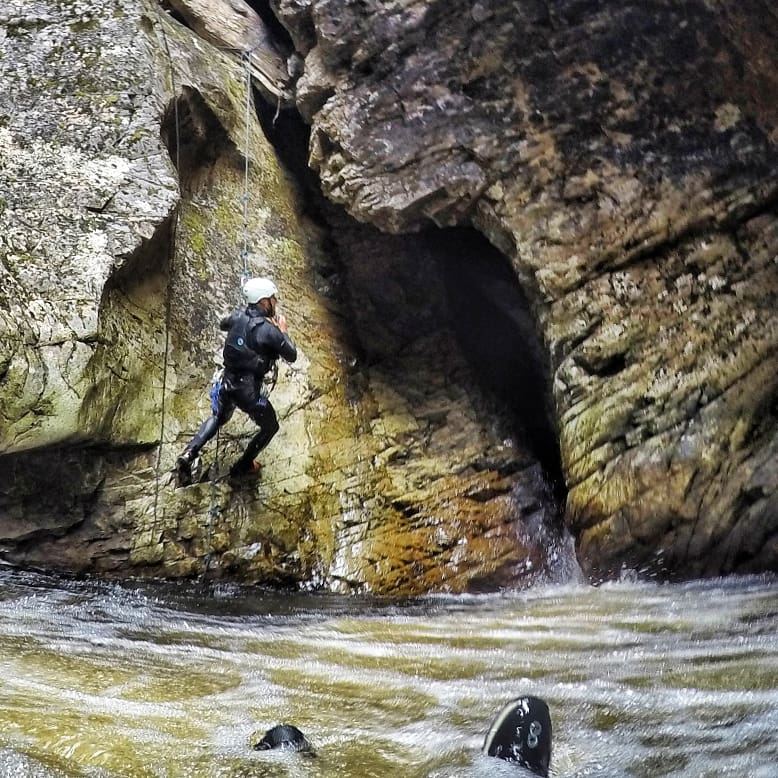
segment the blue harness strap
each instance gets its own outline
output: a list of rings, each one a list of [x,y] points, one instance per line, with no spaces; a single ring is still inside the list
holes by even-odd
[[[219,408],[219,395],[221,390],[222,384],[220,379],[219,381],[213,384],[210,391],[211,406],[212,412],[214,415],[218,414]]]

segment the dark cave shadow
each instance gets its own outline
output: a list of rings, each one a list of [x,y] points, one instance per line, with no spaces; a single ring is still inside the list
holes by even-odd
[[[555,489],[561,482],[561,467],[557,433],[553,422],[550,367],[530,304],[508,259],[474,228],[458,227],[432,230],[426,233],[425,239],[434,242],[440,278],[446,289],[451,328],[481,387],[504,407],[516,422],[519,432],[523,432]]]

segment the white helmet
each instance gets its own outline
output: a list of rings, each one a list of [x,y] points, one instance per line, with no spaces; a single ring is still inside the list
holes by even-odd
[[[270,279],[261,277],[255,277],[247,280],[244,284],[242,290],[249,304],[256,304],[259,300],[277,295],[278,291],[275,285]]]

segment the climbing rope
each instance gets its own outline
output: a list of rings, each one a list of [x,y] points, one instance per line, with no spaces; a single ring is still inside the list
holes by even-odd
[[[164,444],[166,408],[166,390],[169,365],[171,310],[171,287],[173,279],[175,266],[175,250],[178,220],[178,208],[176,208],[172,222],[168,250],[168,280],[166,292],[164,328],[165,332],[162,377],[162,394],[160,410],[160,427],[155,469],[155,489],[153,507],[154,527],[158,527],[158,509],[160,485],[162,451]],[[167,56],[174,112],[175,140],[175,166],[180,178],[180,118],[176,96],[175,77],[168,41],[164,28],[160,19],[160,28]],[[162,13],[160,6],[157,10]]]
[[[170,356],[171,304],[171,289],[175,267],[175,248],[179,212],[177,208],[171,230],[168,263],[168,279],[165,309],[165,338],[162,373],[162,394],[159,439],[155,469],[155,488],[153,508],[154,524],[158,527],[159,494],[160,488],[162,452],[165,438],[166,400]],[[254,49],[242,51],[242,58],[245,68],[245,116],[244,191],[241,199],[243,224],[242,241],[240,253],[242,268],[240,290],[249,278],[249,164],[250,156],[252,89],[251,74],[251,55]],[[217,428],[211,485],[206,544],[207,551],[204,562],[203,576],[207,575],[210,566],[213,525],[219,514],[217,482],[219,473],[220,447],[220,430]],[[168,63],[174,114],[175,136],[175,165],[180,178],[180,152],[181,138],[179,108],[176,96],[176,83],[172,57],[163,22],[160,18],[160,28]],[[277,366],[275,366],[271,389],[276,385]],[[162,10],[158,8],[161,17]]]
[[[244,192],[242,197],[243,213],[243,240],[241,252],[243,267],[241,278],[241,289],[250,276],[248,264],[248,239],[249,235],[248,216],[249,186],[250,131],[250,115],[252,90],[251,73],[251,56],[257,46],[242,52],[242,59],[245,69],[245,91],[246,95],[244,124],[245,132],[244,167]],[[270,379],[263,388],[263,396],[267,397],[276,386],[278,375],[278,364],[274,361],[271,370]],[[281,99],[279,93],[277,109],[273,120],[274,124],[280,111]]]
[[[171,300],[171,290],[175,269],[175,251],[178,216],[178,208],[172,223],[169,245],[168,266],[168,280],[165,307],[164,331],[165,335],[162,371],[162,394],[160,412],[160,426],[155,468],[155,485],[153,507],[154,526],[159,527],[159,496],[161,485],[162,457],[165,438],[167,386],[170,362]],[[249,170],[251,90],[250,51],[244,53],[246,76],[246,109],[245,118],[246,140],[244,175],[244,192],[242,197],[243,231],[241,253],[242,266],[241,289],[248,277],[248,214]],[[160,29],[168,64],[171,93],[173,97],[175,140],[175,166],[180,178],[181,170],[180,148],[181,144],[181,125],[173,60],[163,22],[160,18]],[[217,483],[220,454],[220,435],[217,429],[216,439],[206,543],[207,552],[205,557],[203,576],[208,572],[212,555],[211,544],[213,525],[219,514]]]
[[[241,252],[243,267],[241,278],[241,289],[249,277],[248,258],[248,237],[249,233],[248,216],[249,186],[250,129],[251,87],[251,49],[243,52],[242,58],[245,68],[245,111],[244,122],[245,138],[244,161],[244,191],[242,196],[243,224],[243,238]]]

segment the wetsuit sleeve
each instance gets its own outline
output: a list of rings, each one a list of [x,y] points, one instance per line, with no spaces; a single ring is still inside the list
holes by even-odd
[[[235,322],[236,314],[237,313],[233,312],[228,315],[221,318],[219,324],[220,330],[225,331],[229,331],[232,327]]]
[[[287,333],[281,333],[279,329],[279,333],[283,341],[279,350],[279,355],[288,362],[293,363],[297,357],[297,350],[295,345]]]
[[[266,321],[266,326],[258,327],[254,329],[257,350],[261,353],[265,348],[273,354],[273,358],[280,357],[290,363],[295,361],[297,357],[297,350],[295,345],[288,334],[282,333],[272,322]]]

